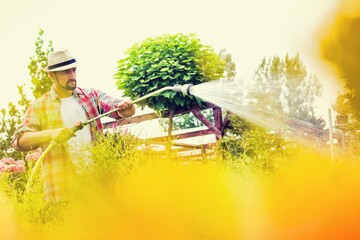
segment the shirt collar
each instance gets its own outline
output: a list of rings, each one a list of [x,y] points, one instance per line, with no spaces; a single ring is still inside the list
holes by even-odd
[[[58,94],[56,92],[54,88],[54,86],[52,86],[49,92],[50,98],[52,101],[55,101],[59,99],[60,98]]]
[[[77,87],[74,91],[74,95],[77,96],[84,95],[83,91],[82,91]]]
[[[84,93],[81,88],[78,88],[78,87],[74,90],[74,94],[75,98],[76,99],[81,102],[82,100],[80,99],[83,99],[85,94]]]

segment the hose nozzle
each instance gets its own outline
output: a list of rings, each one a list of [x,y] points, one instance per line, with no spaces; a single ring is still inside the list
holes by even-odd
[[[190,84],[185,84],[183,85],[174,85],[172,89],[174,91],[183,93],[183,95],[191,95],[190,90],[190,88],[194,85]]]

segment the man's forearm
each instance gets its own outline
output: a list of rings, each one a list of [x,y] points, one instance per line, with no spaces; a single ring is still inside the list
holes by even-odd
[[[49,143],[51,141],[54,130],[50,129],[49,130],[45,130],[36,132],[25,132],[19,137],[18,142],[18,147],[23,150],[26,151],[35,149],[39,146],[43,144]]]

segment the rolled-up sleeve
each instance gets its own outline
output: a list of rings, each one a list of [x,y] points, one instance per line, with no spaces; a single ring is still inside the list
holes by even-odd
[[[25,113],[23,117],[22,121],[15,131],[13,135],[11,144],[14,149],[18,151],[23,151],[18,145],[18,141],[21,136],[24,132],[29,132],[40,131],[40,122],[38,117],[34,109],[34,106],[30,106]]]
[[[105,113],[114,109],[116,109],[118,104],[124,100],[120,99],[114,98],[105,93],[101,91],[97,91],[97,94],[100,100],[101,108],[101,112],[104,113]],[[108,116],[115,119],[119,119],[123,117],[119,115],[118,112],[115,111]]]

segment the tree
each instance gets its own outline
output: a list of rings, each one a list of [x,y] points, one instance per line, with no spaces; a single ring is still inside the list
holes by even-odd
[[[225,70],[224,75],[225,79],[230,80],[234,80],[236,75],[236,65],[232,58],[231,54],[226,52],[226,49],[222,49],[221,51],[220,49],[219,56],[224,60],[225,64]]]
[[[287,117],[286,119],[295,120],[296,126],[318,135],[323,134],[324,120],[315,116],[314,103],[316,99],[321,93],[321,86],[315,74],[308,74],[305,67],[300,58],[299,53],[295,57],[285,56],[284,60],[277,56],[270,58],[263,58],[257,69],[254,72],[253,82],[250,84],[246,97],[249,102],[248,108],[251,113],[255,114],[257,118],[262,118],[266,121],[272,123],[269,117],[280,118]],[[229,113],[227,117],[230,121],[223,138],[220,142],[221,148],[231,157],[235,157],[236,161],[252,163],[256,166],[261,166],[269,169],[273,167],[275,163],[272,159],[281,157],[288,145],[281,135],[274,134],[272,130],[279,127],[273,125],[274,129],[265,129],[252,123],[245,119]]]
[[[31,100],[27,98],[27,97],[24,91],[25,84],[18,87],[18,91],[20,95],[20,99],[18,100],[17,104],[10,102],[8,104],[8,109],[1,109],[1,119],[0,126],[2,134],[0,141],[0,157],[11,157],[15,159],[20,159],[23,157],[21,152],[13,151],[10,145],[12,137],[17,126],[21,123],[21,119],[26,110],[29,106]],[[29,72],[33,86],[30,88],[33,90],[33,94],[35,98],[39,97],[50,89],[52,83],[51,80],[43,70],[43,69],[47,64],[47,55],[52,49],[52,41],[49,42],[47,50],[43,50],[44,41],[42,37],[44,33],[43,29],[39,29],[39,35],[35,43],[35,50],[36,56],[30,57],[30,62],[28,66]]]
[[[30,100],[26,96],[24,92],[24,85],[17,86],[20,95],[20,99],[17,103],[17,105],[11,102],[8,103],[8,109],[1,109],[1,118],[0,127],[1,131],[0,146],[0,158],[9,157],[15,159],[22,159],[23,157],[21,152],[17,152],[13,151],[11,147],[11,143],[12,137],[15,131],[18,124],[20,124],[22,115],[24,114],[30,103]]]
[[[346,134],[345,144],[350,151],[351,152],[357,152],[360,146],[360,110],[353,106],[354,98],[354,90],[349,87],[350,86],[345,85],[343,91],[337,96],[336,102],[333,106],[333,108],[337,113],[335,121],[335,128],[341,130],[345,136]]]
[[[267,59],[264,58],[259,66],[255,71],[254,77],[247,96],[253,106],[263,112],[281,116],[287,116],[287,118],[292,119],[302,124],[306,125],[310,124],[313,129],[322,130],[324,126],[324,121],[321,117],[317,117],[315,111],[315,102],[317,98],[321,96],[322,88],[318,78],[315,74],[308,74],[305,66],[300,58],[299,54],[291,58],[287,53],[284,60],[277,56]]]
[[[31,82],[33,86],[31,87],[33,95],[36,99],[43,95],[45,93],[49,91],[52,85],[52,81],[48,75],[43,69],[47,66],[47,57],[49,53],[53,51],[53,44],[51,40],[49,41],[46,49],[44,49],[44,40],[43,38],[44,30],[40,28],[39,34],[35,43],[35,51],[36,55],[31,57],[30,58],[30,62],[28,66],[29,72],[31,78]]]
[[[283,107],[284,103],[282,100],[284,80],[284,64],[279,57],[275,56],[275,57],[269,59],[263,58],[259,66],[255,71],[253,79],[253,83],[249,87],[247,97],[250,101],[250,105],[255,105],[262,108],[264,110],[269,111],[275,114],[283,113]]]

